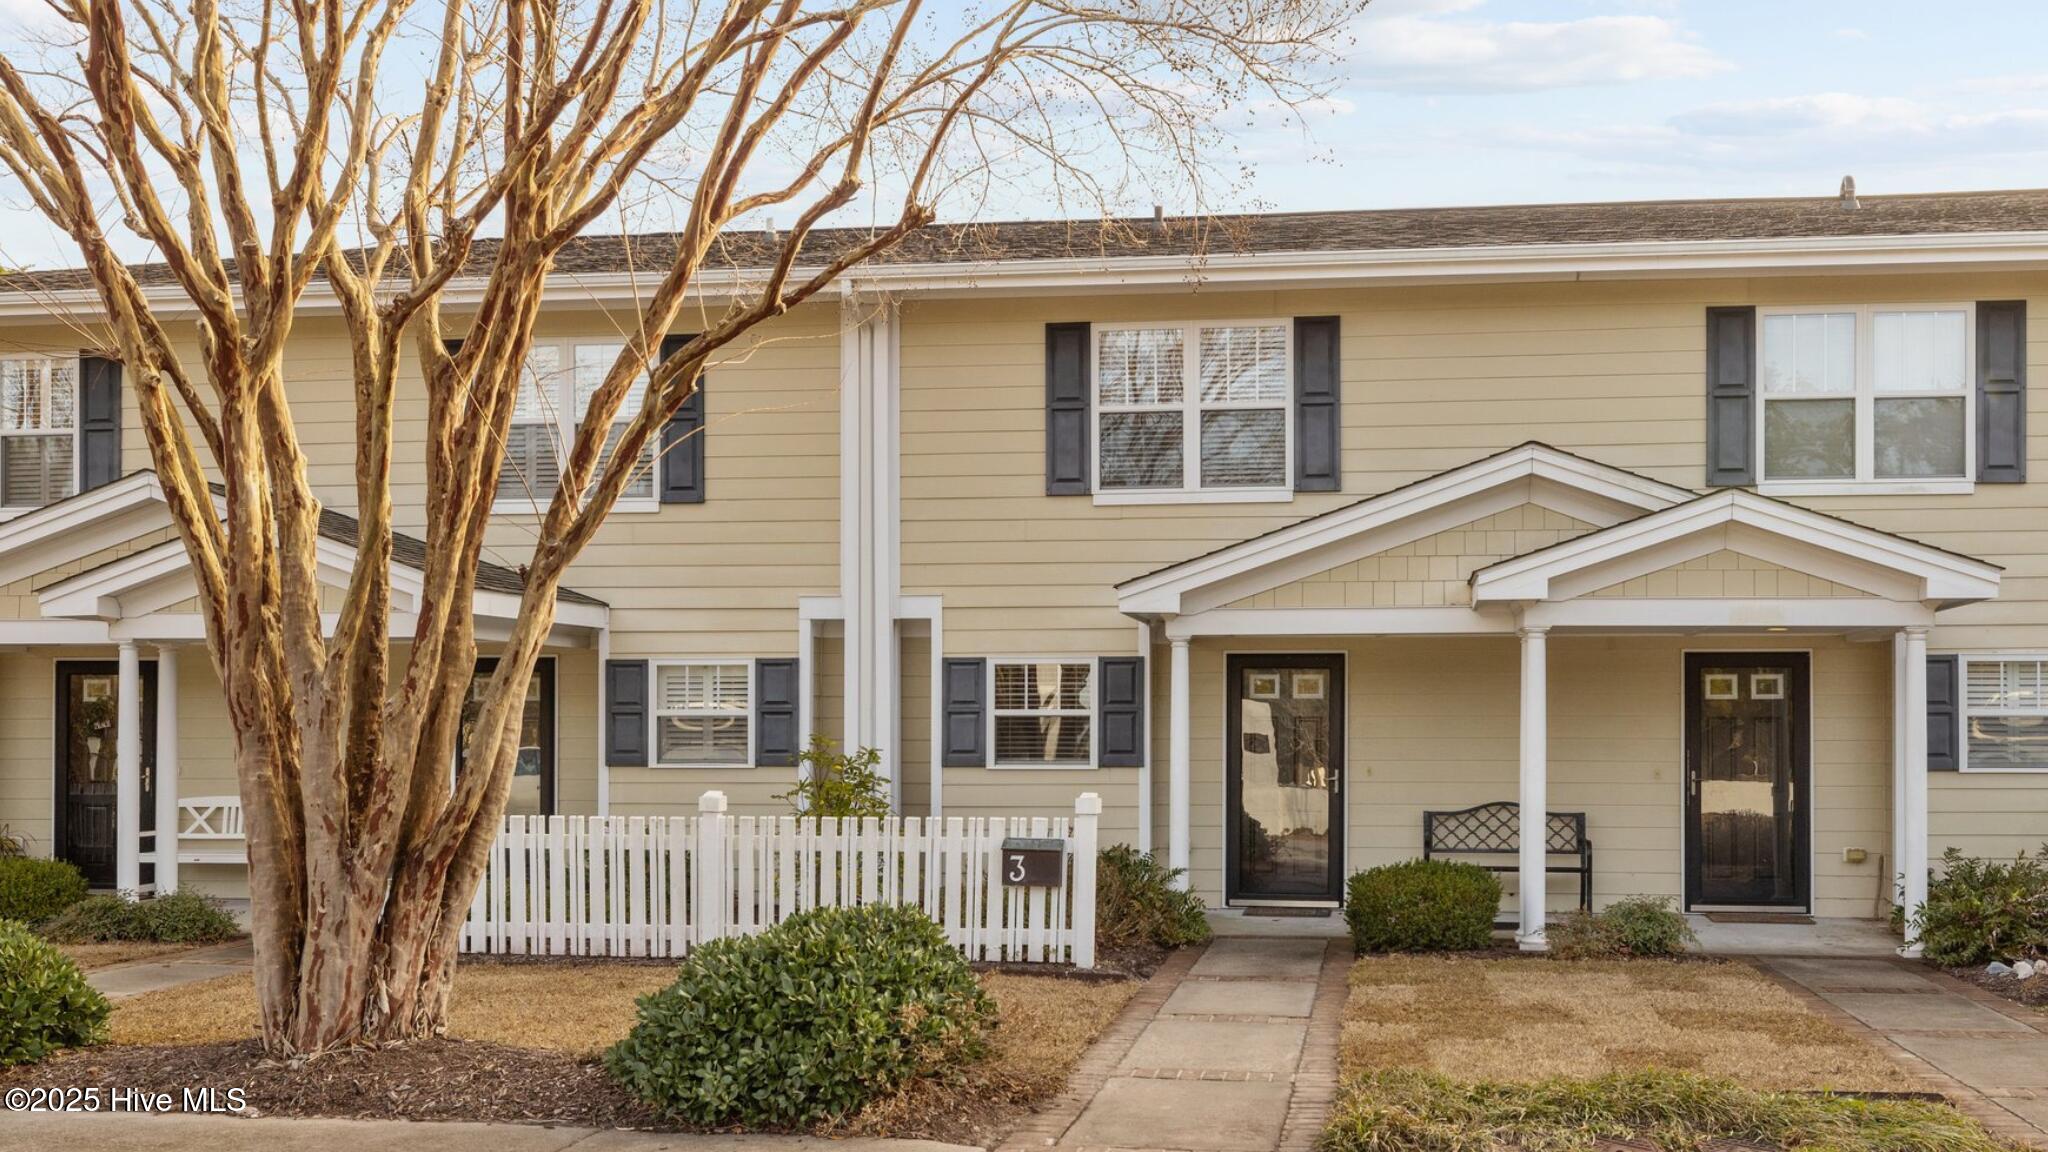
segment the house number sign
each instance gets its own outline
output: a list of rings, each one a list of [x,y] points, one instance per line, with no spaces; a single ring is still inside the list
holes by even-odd
[[[1064,881],[1065,844],[1061,838],[1033,838],[1011,837],[1005,839],[1002,846],[1002,882],[1005,887],[1059,887]]]

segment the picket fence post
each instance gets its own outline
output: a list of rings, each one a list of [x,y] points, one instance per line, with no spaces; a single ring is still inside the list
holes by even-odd
[[[697,943],[706,943],[723,937],[726,933],[729,900],[728,881],[731,872],[726,850],[728,826],[726,797],[722,791],[713,790],[705,792],[700,799],[694,868],[697,883],[695,915]]]
[[[1099,793],[1088,792],[1078,795],[1074,807],[1071,947],[1073,964],[1079,969],[1092,969],[1095,965],[1096,888],[1098,823],[1103,806]]]

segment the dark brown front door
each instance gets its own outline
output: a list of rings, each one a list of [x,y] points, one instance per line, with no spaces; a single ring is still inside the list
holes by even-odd
[[[1341,784],[1344,746],[1343,669],[1341,657],[1330,655],[1235,655],[1228,657],[1226,897],[1242,903],[1336,901],[1340,896],[1343,853]]]
[[[113,661],[59,661],[56,665],[56,790],[58,811],[55,825],[54,854],[75,864],[95,888],[111,888],[116,884],[117,802],[118,664]],[[143,832],[141,883],[153,883],[155,867],[147,854],[152,845],[155,820],[156,665],[152,662],[142,663],[141,770],[140,825]]]
[[[1810,809],[1809,657],[1803,653],[1689,653],[1686,658],[1686,810],[1687,906],[1757,906],[1807,908],[1809,899]]]

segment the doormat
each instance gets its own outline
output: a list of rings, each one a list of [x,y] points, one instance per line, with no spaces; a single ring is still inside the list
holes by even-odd
[[[1710,912],[1705,914],[1706,919],[1712,923],[1735,924],[1759,924],[1812,925],[1817,923],[1812,916],[1799,914],[1721,912]]]
[[[1333,910],[1326,908],[1279,906],[1248,906],[1243,909],[1244,916],[1314,918],[1329,918]]]

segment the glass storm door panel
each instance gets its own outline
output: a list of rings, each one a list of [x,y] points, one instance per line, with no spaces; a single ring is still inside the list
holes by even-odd
[[[543,816],[556,815],[555,714],[555,662],[550,656],[539,659],[529,680],[519,723],[518,749],[510,792],[505,815]],[[481,707],[482,698],[497,664],[496,658],[480,657],[463,704],[457,754],[459,765]]]
[[[1342,667],[1335,657],[1232,656],[1230,660],[1230,793],[1229,896],[1244,902],[1336,900],[1341,863]]]
[[[58,724],[56,778],[61,803],[60,824],[56,831],[55,854],[74,863],[94,888],[113,888],[117,882],[118,665],[111,661],[64,661],[57,664]],[[140,820],[143,836],[140,880],[146,884],[154,880],[153,837],[155,822],[155,664],[141,665],[143,697]]]
[[[1809,830],[1808,823],[1807,665],[1805,654],[1694,654],[1688,656],[1688,903],[1705,906],[1806,906]]]

